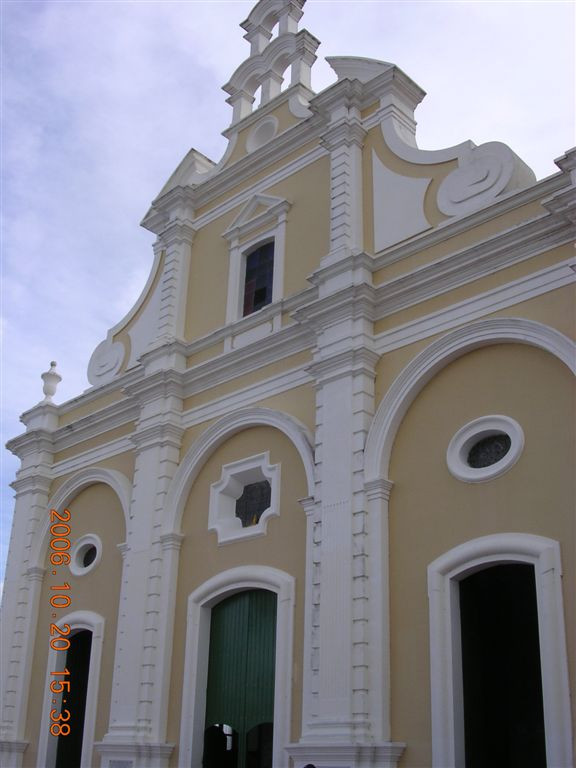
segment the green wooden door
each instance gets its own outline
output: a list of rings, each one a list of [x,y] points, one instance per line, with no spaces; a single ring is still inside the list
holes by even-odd
[[[205,727],[204,768],[271,768],[276,634],[276,594],[263,590],[252,590],[238,593],[222,601],[212,608]]]

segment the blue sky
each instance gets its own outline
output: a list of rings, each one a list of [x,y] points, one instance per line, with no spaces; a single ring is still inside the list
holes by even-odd
[[[137,299],[151,265],[153,236],[137,226],[151,201],[191,146],[217,161],[226,147],[220,133],[230,123],[231,111],[220,88],[250,51],[238,26],[254,5],[244,1],[2,0],[2,307],[1,407],[3,442],[23,431],[17,417],[43,398],[40,375],[54,358],[63,379],[54,401],[62,403],[87,389],[86,369],[92,351]],[[429,93],[417,112],[419,146],[428,149],[442,148],[469,138],[478,143],[495,140],[509,144],[541,178],[556,172],[553,160],[574,144],[575,5],[571,2],[434,2],[363,0],[307,0],[302,25],[322,41],[312,83],[318,92],[336,79],[322,57],[334,55],[359,55],[394,62]],[[2,450],[2,511],[0,521],[0,575],[4,567],[13,503],[10,486],[19,460]]]

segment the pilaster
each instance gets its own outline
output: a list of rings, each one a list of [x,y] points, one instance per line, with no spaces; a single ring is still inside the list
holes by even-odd
[[[161,533],[165,496],[179,461],[182,432],[181,419],[183,395],[182,375],[179,371],[159,368],[139,382],[127,388],[126,393],[139,403],[140,415],[133,438],[136,460],[130,513],[135,522],[127,538],[123,553],[125,558],[120,604],[109,731],[98,748],[103,755],[104,765],[113,764],[114,760],[124,760],[127,768],[143,768],[165,765],[173,745],[164,744],[166,725],[162,702],[166,702],[169,679],[167,648],[170,629],[166,626],[167,608],[165,601],[175,589],[178,542],[162,539]],[[144,356],[143,364],[153,368],[160,366],[159,349]]]
[[[156,247],[164,250],[165,254],[164,267],[161,279],[159,312],[157,329],[156,344],[184,337],[186,302],[189,278],[192,245],[195,234],[192,218],[193,214],[188,197],[183,194],[178,197],[178,190],[174,190],[170,196],[178,198],[170,201],[171,206],[178,206],[171,212],[173,217],[160,235]]]
[[[3,743],[2,755],[10,753],[9,764],[19,765],[22,758],[34,643],[37,623],[39,598],[44,571],[40,564],[31,561],[31,552],[42,521],[47,515],[54,452],[53,433],[58,423],[58,409],[50,402],[44,402],[24,414],[21,419],[27,428],[27,432],[8,442],[7,447],[21,459],[21,467],[12,486],[16,493],[14,513],[4,588],[1,628],[2,681],[1,696],[2,703],[1,736]]]
[[[330,152],[330,252],[323,259],[320,265],[324,266],[363,249],[362,192],[362,148],[366,133],[361,120],[361,105],[362,85],[357,81],[352,82],[347,80],[337,85],[328,99],[316,98],[316,108],[323,112],[328,123],[328,127],[322,137],[322,144]]]

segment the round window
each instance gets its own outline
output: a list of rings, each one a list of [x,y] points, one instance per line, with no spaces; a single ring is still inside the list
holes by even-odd
[[[101,558],[102,550],[102,543],[99,537],[94,534],[87,534],[76,541],[73,546],[70,553],[71,558],[69,567],[72,573],[77,576],[84,575],[94,569],[98,564]]]
[[[467,482],[481,482],[501,475],[513,466],[521,454],[524,444],[524,434],[519,424],[511,418],[500,415],[493,415],[479,418],[462,427],[451,440],[447,452],[447,462],[449,470],[457,479]]]

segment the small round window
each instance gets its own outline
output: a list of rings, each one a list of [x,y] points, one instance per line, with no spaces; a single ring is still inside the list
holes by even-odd
[[[87,534],[76,541],[73,546],[70,553],[70,569],[73,574],[78,576],[87,574],[97,566],[101,558],[102,550],[102,544],[100,538],[94,534]]]
[[[495,415],[479,418],[462,427],[451,440],[447,452],[447,462],[450,472],[458,479],[467,482],[481,482],[501,475],[514,465],[522,452],[524,441],[523,431],[517,422],[505,416]]]

